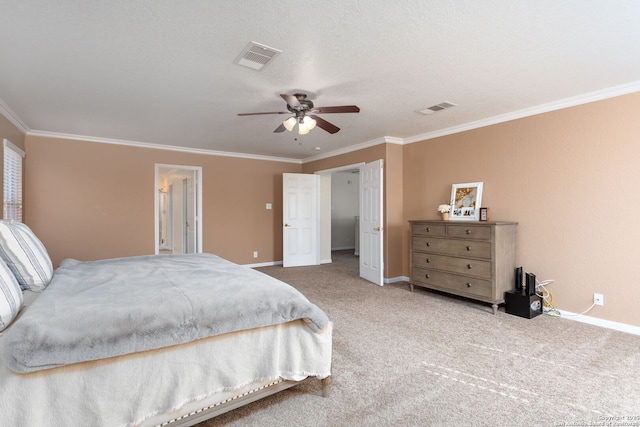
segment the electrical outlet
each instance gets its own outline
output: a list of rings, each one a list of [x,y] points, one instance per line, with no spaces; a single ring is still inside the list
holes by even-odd
[[[595,293],[594,292],[593,301],[595,305],[603,306],[604,304],[604,299],[603,294]]]
[[[254,251],[253,254],[253,258],[258,258],[258,251]]]

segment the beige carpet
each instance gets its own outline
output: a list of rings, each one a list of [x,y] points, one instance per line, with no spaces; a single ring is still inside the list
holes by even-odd
[[[263,272],[290,283],[328,313],[334,324],[332,383],[329,398],[321,398],[319,381],[310,381],[199,425],[202,426],[487,426],[640,425],[640,337],[556,317],[542,316],[529,320],[506,314],[503,309],[494,316],[489,305],[420,290],[411,293],[406,282],[380,287],[358,278],[358,258],[345,251],[332,254],[334,263],[315,267],[282,268],[278,266],[261,268]]]

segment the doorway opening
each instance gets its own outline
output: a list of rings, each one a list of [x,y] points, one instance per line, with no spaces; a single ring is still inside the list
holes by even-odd
[[[333,252],[350,251],[355,257],[360,253],[356,239],[356,230],[359,213],[360,202],[359,197],[359,168],[365,164],[363,162],[315,172],[315,174],[320,175],[320,204],[319,208],[320,216],[320,257],[321,263],[332,263]]]
[[[349,276],[359,277],[359,245],[360,183],[359,168],[332,172],[330,180],[331,184],[330,199],[331,214],[330,219],[330,255],[332,264],[339,264]]]
[[[201,179],[202,171],[201,167],[155,164],[155,254],[185,254],[202,252],[202,226],[201,222],[202,214],[201,210],[202,190]]]
[[[322,263],[332,263],[332,250],[350,247],[353,241],[353,255],[359,258],[360,270],[358,275],[378,285],[383,286],[383,261],[382,192],[382,159],[368,163],[359,163],[315,172],[321,176],[320,209],[320,236],[320,258]],[[357,210],[346,210],[340,213],[341,217],[337,217],[337,212],[342,208],[340,200],[334,200],[333,184],[340,185],[340,177],[347,182],[346,186],[353,185],[357,186],[347,191],[346,197],[352,197]],[[334,230],[335,225],[340,229],[341,237],[347,239],[342,242],[334,241],[336,234]]]
[[[351,169],[353,170],[340,171],[332,173],[331,178],[331,252],[351,250],[355,256],[359,256],[359,209],[360,193],[359,189],[360,185],[359,169]]]

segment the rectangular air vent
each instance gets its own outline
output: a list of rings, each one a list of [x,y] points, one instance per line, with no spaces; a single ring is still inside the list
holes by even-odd
[[[277,49],[260,44],[252,41],[244,49],[234,62],[237,64],[256,70],[260,70],[271,62],[277,54],[282,53],[282,51]]]
[[[457,105],[450,102],[446,102],[439,103],[441,104],[434,105],[425,109],[417,111],[419,112],[419,113],[427,115],[453,107]]]

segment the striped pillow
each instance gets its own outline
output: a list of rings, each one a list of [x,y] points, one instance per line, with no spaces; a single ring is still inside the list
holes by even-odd
[[[0,331],[4,330],[12,321],[16,316],[21,307],[23,300],[23,294],[17,281],[13,274],[2,260],[0,260]]]
[[[20,222],[12,220],[1,220],[0,225],[0,256],[14,275],[22,289],[40,292],[47,286],[53,274],[53,266],[45,247],[28,226]]]

